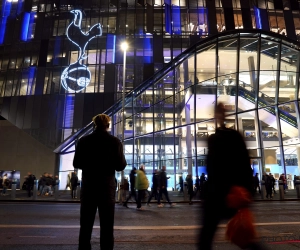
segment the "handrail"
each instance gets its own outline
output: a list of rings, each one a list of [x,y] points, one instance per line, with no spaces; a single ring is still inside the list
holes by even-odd
[[[278,109],[280,119],[281,119],[288,123],[292,126],[296,128],[298,128],[297,121],[296,117],[295,117],[288,113],[280,109]],[[240,86],[239,89],[239,96],[241,96],[253,103],[255,103],[255,94],[248,90]],[[274,107],[268,106],[270,107],[264,107],[269,105],[271,105],[262,98],[260,96],[258,99],[258,106],[263,108],[267,111],[273,115],[277,115],[276,114]]]

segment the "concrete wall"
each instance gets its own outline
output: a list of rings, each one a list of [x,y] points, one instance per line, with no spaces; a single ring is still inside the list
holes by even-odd
[[[21,177],[21,185],[23,182],[23,177],[26,176],[28,171],[31,172],[38,177],[43,173],[46,172],[54,174],[55,162],[55,155],[52,150],[48,148],[33,138],[28,134],[15,126],[9,122],[5,120],[0,120],[0,170],[16,170],[20,171]]]

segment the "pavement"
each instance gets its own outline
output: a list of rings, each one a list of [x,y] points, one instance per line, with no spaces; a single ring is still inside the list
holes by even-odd
[[[0,202],[0,250],[23,250],[48,249],[77,250],[80,204],[76,202],[72,203],[50,202],[25,202]],[[134,250],[182,250],[196,250],[199,230],[201,229],[202,211],[202,203],[196,203],[192,205],[185,203],[179,203],[174,207],[165,206],[164,208],[158,208],[153,202],[151,207],[145,206],[146,211],[139,211],[135,210],[136,205],[131,203],[129,209],[117,204],[115,215],[115,250],[127,249]],[[300,201],[288,201],[254,202],[251,208],[255,216],[255,223],[258,235],[257,241],[270,250],[292,250],[300,248]],[[214,239],[213,250],[234,250],[240,249],[230,243],[225,239],[226,221],[222,221],[219,226]],[[93,250],[99,249],[100,234],[99,219],[97,214],[91,241]]]
[[[59,190],[59,193],[56,197],[55,195],[51,196],[36,196],[36,200],[33,196],[28,198],[27,191],[23,190],[16,190],[15,198],[12,198],[12,193],[9,189],[6,196],[0,196],[0,201],[25,201],[58,202],[65,202],[76,203],[80,202],[79,198],[80,196],[78,192],[77,199],[72,199],[71,196],[70,190]],[[177,191],[169,191],[169,196],[171,201],[178,203],[184,202],[188,202],[188,195],[184,196],[184,194]],[[257,192],[253,197],[254,201],[269,201],[267,200],[279,201],[280,199],[279,190],[277,190],[276,194],[274,194],[272,199],[265,199],[267,198],[262,199],[262,195]],[[288,200],[290,201],[295,200],[300,200],[300,198],[297,198],[297,194],[295,189],[287,190],[287,191],[284,195],[284,200]],[[194,202],[201,202],[201,200],[198,193],[193,199]],[[116,198],[117,200],[118,195],[116,193]],[[153,200],[152,198],[152,202],[156,202]],[[148,199],[146,197],[145,201]]]

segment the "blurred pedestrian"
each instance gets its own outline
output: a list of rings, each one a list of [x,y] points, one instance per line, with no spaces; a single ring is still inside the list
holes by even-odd
[[[257,172],[256,175],[254,177],[254,192],[255,194],[258,188],[259,193],[261,193],[261,191],[259,183],[259,177]]]
[[[276,194],[275,187],[275,179],[273,175],[273,174],[270,173],[269,175],[271,180],[271,186],[272,184],[271,193],[273,191],[274,194]]]
[[[72,172],[71,177],[71,181],[70,179],[71,185],[71,195],[72,199],[77,199],[77,192],[76,194],[77,190],[78,182],[78,177],[76,172]]]
[[[3,189],[2,190],[1,195],[4,196],[6,195],[6,191],[9,185],[9,180],[7,176],[7,173],[5,173],[2,179],[2,185]]]
[[[130,173],[129,177],[130,185],[130,193],[125,202],[123,205],[123,206],[128,207],[127,204],[129,200],[133,197],[134,197],[136,203],[137,200],[136,197],[135,185],[136,173],[136,167],[133,167],[133,168]]]
[[[119,139],[109,134],[108,130],[110,123],[110,117],[104,114],[99,114],[92,119],[96,130],[91,134],[80,138],[76,147],[73,163],[74,168],[82,169],[82,178],[80,220],[79,245],[78,250],[91,250],[91,245],[90,241],[97,209],[99,214],[100,224],[100,249],[111,250],[114,248],[114,222],[115,200],[115,171],[120,171],[124,170],[127,164],[123,152],[123,146]]]
[[[145,198],[145,192],[147,189],[149,185],[148,179],[147,178],[145,174],[145,166],[143,165],[141,165],[137,171],[137,174],[135,182],[135,188],[136,188],[138,192],[137,197],[137,208],[135,208],[139,211],[144,210],[144,209],[141,205],[142,200]]]
[[[28,172],[26,180],[26,185],[27,193],[28,197],[31,197],[32,193],[32,190],[34,185],[35,177],[29,172]]]
[[[168,183],[168,179],[171,177],[167,177],[166,172],[166,166],[162,166],[162,168],[160,172],[159,192],[158,201],[158,207],[164,207],[164,206],[160,201],[162,197],[163,193],[167,201],[171,207],[175,206],[176,204],[171,202],[169,198],[167,189]]]
[[[279,178],[279,181],[280,179],[283,183],[284,191],[284,193],[288,192],[286,191],[287,187],[287,183],[286,178],[284,173],[282,173]]]
[[[149,206],[151,206],[150,203],[153,197],[154,197],[156,201],[158,198],[158,194],[159,178],[159,174],[157,170],[155,169],[152,175],[152,183],[151,192],[148,199],[147,204]]]
[[[187,188],[189,196],[189,203],[190,205],[193,204],[192,201],[192,199],[194,195],[193,184],[192,175],[188,174],[186,178],[187,186]]]
[[[240,133],[235,130],[231,129],[225,127],[225,109],[223,104],[219,103],[215,110],[215,118],[220,127],[217,128],[215,134],[210,135],[208,139],[207,172],[208,176],[207,187],[208,194],[205,198],[204,202],[203,219],[203,226],[200,235],[199,249],[204,250],[211,250],[213,239],[219,223],[222,219],[233,217],[237,211],[228,207],[226,202],[226,198],[230,190],[234,186],[240,186],[246,188],[249,192],[251,194],[253,190],[253,184],[252,170],[250,164],[250,160],[246,146]],[[252,246],[248,246],[254,249],[259,249]],[[226,161],[229,156],[230,160]]]
[[[205,187],[207,179],[205,175],[205,173],[202,173],[200,177],[200,199],[203,199],[205,196]]]
[[[274,198],[272,196],[272,185],[273,185],[271,177],[271,172],[269,175],[265,175],[265,179],[264,177],[265,182],[266,194],[266,198],[269,199],[270,197],[270,199]]]

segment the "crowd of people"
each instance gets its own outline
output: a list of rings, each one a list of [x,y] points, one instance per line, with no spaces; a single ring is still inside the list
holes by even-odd
[[[137,205],[136,209],[139,211],[146,210],[142,205],[142,200],[145,198],[146,192],[149,186],[149,182],[146,176],[145,171],[145,166],[141,165],[138,170],[134,167],[129,176],[130,182],[130,192],[128,196],[122,206],[128,207],[128,201],[133,197],[135,200]],[[161,203],[161,199],[163,195],[171,207],[175,206],[176,204],[171,202],[168,193],[167,189],[168,183],[168,179],[171,177],[167,177],[166,170],[166,166],[162,166],[161,171],[155,170],[152,176],[152,183],[151,192],[148,197],[147,206],[151,206],[150,203],[153,197],[157,200],[157,207],[164,207],[164,203]]]
[[[137,204],[137,210],[145,210],[141,205],[141,201],[147,197],[147,206],[151,206],[150,202],[154,198],[157,202],[157,207],[164,207],[164,204],[160,202],[164,196],[166,200],[170,206],[176,205],[170,201],[169,195],[167,190],[168,180],[171,177],[167,177],[166,172],[166,166],[162,166],[162,169],[160,170],[155,169],[152,175],[152,181],[151,192],[148,191],[149,183],[145,173],[145,166],[141,165],[138,170],[134,167],[131,172],[129,178],[130,185],[125,177],[123,185],[121,185],[121,189],[125,192],[129,191],[129,185],[130,187],[130,191],[128,197],[126,197],[123,206],[128,207],[128,201],[133,198]],[[193,204],[192,199],[199,191],[200,199],[203,199],[205,194],[205,183],[207,182],[207,178],[203,172],[200,177],[196,176],[195,185],[191,175],[187,175],[186,180],[186,186],[189,197],[189,204]],[[179,185],[180,187],[179,192],[183,193],[183,188],[184,184],[182,176],[179,176]],[[148,197],[145,196],[148,192]]]
[[[53,196],[54,192],[55,192],[55,188],[59,183],[59,179],[58,175],[54,176],[53,175],[46,172],[42,175],[41,175],[38,181],[38,188],[37,186],[38,192],[37,196]],[[24,182],[22,186],[22,190],[27,190],[28,197],[31,197],[34,185],[34,180],[35,182],[36,178],[32,173],[28,172],[27,176],[24,177]]]

